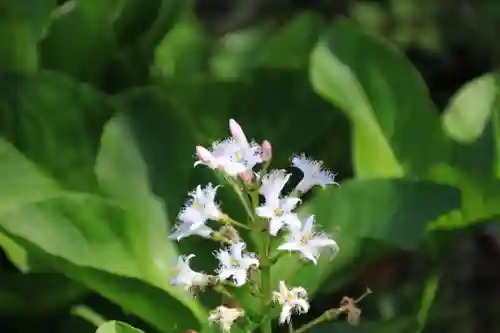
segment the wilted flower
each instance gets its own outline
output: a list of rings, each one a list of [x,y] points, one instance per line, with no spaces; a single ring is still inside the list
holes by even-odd
[[[217,271],[218,275],[221,280],[226,280],[232,277],[237,286],[241,286],[246,283],[248,276],[248,271],[251,266],[258,267],[259,265],[259,261],[254,253],[243,253],[246,247],[245,242],[238,242],[240,243],[235,243],[229,246],[228,250],[218,250],[215,254],[220,263],[220,265]]]
[[[265,197],[265,204],[256,208],[256,215],[269,219],[269,231],[274,237],[283,226],[292,224],[300,226],[300,222],[297,216],[292,211],[301,200],[295,197],[281,197],[281,192],[291,175],[287,174],[285,170],[273,170],[262,178],[262,185],[259,192]]]
[[[284,281],[280,281],[279,292],[273,292],[273,297],[274,301],[279,303],[282,307],[279,320],[280,324],[282,324],[289,321],[291,316],[293,312],[300,314],[308,312],[309,306],[307,295],[307,291],[302,287],[295,287],[291,289],[288,289]]]
[[[212,323],[213,322],[219,323],[220,326],[223,332],[226,333],[230,332],[232,326],[235,320],[239,318],[244,316],[244,310],[239,308],[229,308],[221,305],[216,308],[210,312],[208,320]]]
[[[203,288],[205,286],[209,283],[209,276],[203,273],[192,270],[189,265],[191,259],[196,256],[193,254],[186,256],[179,256],[178,261],[176,266],[173,270],[175,276],[169,280],[172,285],[182,286],[184,289],[189,290],[194,287],[199,287]]]
[[[323,248],[331,248],[334,257],[337,254],[339,249],[337,243],[325,234],[319,233],[314,231],[314,215],[311,215],[304,224],[302,229],[300,228],[290,228],[287,240],[286,242],[278,247],[278,250],[298,251],[306,258],[316,264],[319,256]]]
[[[339,185],[335,180],[335,174],[328,170],[323,170],[323,165],[321,161],[315,161],[306,157],[303,153],[292,158],[292,165],[297,168],[301,170],[303,174],[303,178],[296,187],[295,190],[300,193],[304,193],[310,190],[313,186],[320,185],[324,190],[326,187],[326,185],[334,184]]]

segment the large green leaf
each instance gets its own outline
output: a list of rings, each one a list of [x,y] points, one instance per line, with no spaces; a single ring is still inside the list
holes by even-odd
[[[54,12],[53,19],[47,35],[40,44],[40,53],[41,63],[44,68],[61,71],[83,80],[99,80],[104,68],[108,63],[116,50],[116,43],[113,30],[113,23],[121,1],[112,1],[88,0],[65,3]]]
[[[252,71],[258,68],[291,69],[300,69],[308,67],[309,55],[315,44],[324,26],[324,22],[319,14],[308,12],[302,12],[288,22],[274,22],[275,24],[267,22],[229,33],[219,42],[211,58],[212,73],[219,78],[236,80],[253,75]],[[282,23],[286,24],[277,26]]]
[[[498,107],[495,102],[497,97],[498,88],[496,75],[492,73],[488,73],[473,80],[461,87],[451,99],[443,114],[443,120],[447,134],[455,140],[462,143],[473,143],[479,138],[485,129],[496,107]]]
[[[100,135],[104,124],[114,111],[102,93],[88,85],[79,83],[63,75],[53,72],[43,71],[35,74],[5,74],[0,77],[0,135],[7,138],[11,142],[25,155],[67,188],[92,192],[97,189],[93,168],[98,149]]]
[[[116,321],[109,321],[100,326],[97,330],[96,333],[142,333],[144,332],[131,326],[125,323]]]
[[[4,272],[0,278],[0,313],[3,315],[46,315],[62,309],[84,298],[90,292],[81,285],[59,274],[51,273],[43,273],[25,274]]]
[[[407,174],[422,176],[427,174],[434,165],[449,160],[449,141],[442,131],[437,110],[431,101],[422,79],[407,59],[390,44],[379,37],[373,36],[346,20],[338,20],[318,44],[312,54],[310,72],[313,85],[317,92],[339,107],[348,115],[353,125],[353,149],[355,170],[358,177],[397,177]]]
[[[124,17],[116,22],[115,27],[120,38],[124,44],[115,55],[113,66],[115,79],[111,89],[116,89],[117,83],[121,83],[121,86],[129,87],[148,84],[150,76],[150,68],[154,61],[155,51],[162,40],[174,27],[182,16],[189,10],[192,5],[192,1],[178,0],[156,0],[147,2],[135,0],[129,0],[123,11]]]
[[[35,72],[38,68],[38,51],[37,46],[39,41],[43,36],[50,20],[50,15],[52,10],[56,4],[56,0],[27,1],[25,0],[7,0],[0,3],[0,70],[14,71],[19,72]]]
[[[304,287],[312,294],[317,291],[324,279],[333,271],[337,271],[357,259],[364,239],[373,239],[388,244],[393,248],[412,249],[417,246],[426,229],[427,224],[440,216],[460,207],[460,194],[457,189],[427,181],[416,181],[404,179],[385,180],[381,179],[353,180],[342,184],[340,188],[332,187],[318,194],[300,210],[300,215],[305,217],[314,213],[317,222],[325,232],[333,234],[340,248],[338,256],[330,263],[327,253],[316,265],[299,261],[296,256],[285,256],[272,267],[273,287],[277,288],[279,280],[286,280],[292,285],[299,285]],[[248,304],[252,306],[253,302],[247,299]]]
[[[157,268],[166,269],[170,263],[164,258],[173,258],[177,255],[177,251],[167,240],[167,233],[168,219],[163,202],[151,193],[148,170],[135,139],[131,129],[128,125],[124,116],[117,116],[107,123],[101,141],[101,146],[96,165],[96,172],[101,189],[107,194],[126,207],[129,214],[128,221],[135,239],[133,245],[138,256],[149,258],[154,261]]]
[[[70,192],[62,190],[57,183],[39,172],[35,166],[4,141],[0,141],[0,231],[24,248],[38,261],[58,270],[142,317],[158,327],[166,329],[165,318],[186,328],[197,323],[195,319],[204,317],[202,308],[183,291],[169,285],[166,267],[175,264],[174,251],[166,244],[158,242],[161,231],[162,214],[158,214],[158,204],[150,195],[151,203],[142,198],[143,211],[128,201],[136,197],[123,195],[115,200],[81,192]],[[103,150],[99,169],[103,187],[111,194],[118,188],[115,182],[121,178],[108,177],[106,170],[114,161],[123,162],[115,159],[125,148],[116,146],[116,142],[120,137],[111,124],[103,140]],[[163,302],[178,308],[178,312],[163,310],[159,304]],[[142,189],[144,195],[144,184],[133,187],[139,176],[131,181],[130,191]],[[126,177],[127,166],[117,166],[114,170]],[[177,316],[181,312],[189,314],[194,311],[196,317],[189,315]],[[136,159],[128,167],[138,165]]]
[[[447,133],[455,142],[453,148],[453,165],[471,173],[483,177],[487,175],[494,176],[496,167],[495,146],[496,142],[495,137],[496,130],[494,123],[499,108],[498,95],[498,75],[494,73],[488,73],[469,82],[459,89],[451,99],[443,114],[442,120]]]
[[[355,180],[344,183],[340,188],[332,188],[320,193],[304,207],[301,213],[315,215],[318,222],[326,231],[332,233],[339,227],[336,239],[340,247],[339,255],[332,265],[324,261],[319,264],[318,270],[328,272],[336,266],[353,259],[363,239],[368,238],[378,240],[400,249],[411,249],[417,246],[427,227],[427,223],[452,210],[460,207],[460,194],[457,189],[427,181],[395,180]],[[314,281],[304,281],[307,274],[307,269],[301,269],[297,280],[312,287],[317,287]]]

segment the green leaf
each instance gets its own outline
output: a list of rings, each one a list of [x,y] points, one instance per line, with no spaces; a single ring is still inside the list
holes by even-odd
[[[3,315],[47,315],[63,309],[75,302],[85,297],[89,292],[86,288],[62,275],[53,273],[38,273],[24,274],[4,272],[0,278],[0,313]]]
[[[193,15],[187,15],[184,19],[178,21],[171,31],[164,37],[155,50],[155,58],[152,70],[154,76],[159,78],[192,75],[206,72],[211,44],[211,40],[201,25]]]
[[[443,114],[443,122],[448,135],[456,141],[465,144],[475,142],[483,133],[489,122],[494,111],[499,106],[496,102],[498,91],[497,81],[498,79],[494,73],[488,73],[467,83],[459,89],[451,99]]]
[[[206,315],[198,303],[181,290],[172,287],[168,282],[167,267],[175,264],[175,258],[165,256],[174,254],[163,252],[162,247],[155,253],[157,243],[146,238],[150,229],[145,232],[140,227],[148,228],[159,221],[140,220],[154,215],[141,215],[142,211],[134,210],[135,206],[125,205],[126,199],[115,200],[81,192],[70,192],[60,189],[57,183],[39,172],[35,166],[4,141],[0,141],[0,217],[0,231],[22,247],[37,261],[49,266],[80,282],[162,329],[166,328],[165,320],[170,320],[169,325],[179,325],[186,329],[199,323]],[[112,150],[116,132],[109,133],[103,138],[111,159],[116,151]],[[114,189],[112,179],[104,177],[108,189]],[[171,308],[178,308],[177,312],[172,312]],[[124,168],[116,168],[120,173]],[[166,303],[166,309],[161,306]]]
[[[319,270],[328,271],[344,261],[352,260],[362,240],[368,238],[384,242],[396,248],[407,249],[412,249],[417,246],[426,229],[428,222],[433,221],[440,216],[460,207],[460,193],[457,189],[428,181],[396,180],[378,180],[353,180],[342,184],[340,188],[330,188],[323,192],[319,193],[301,210],[301,214],[307,215],[314,214],[318,222],[326,232],[333,233],[337,227],[339,231],[335,237],[340,247],[339,255],[332,265],[323,260],[319,265]],[[303,281],[309,269],[301,269],[298,280],[312,287],[317,287],[317,281]]]
[[[470,173],[472,177],[476,175],[483,177],[487,175],[493,176],[495,174],[496,162],[494,152],[496,148],[495,132],[498,132],[494,124],[499,107],[498,96],[498,78],[496,73],[488,73],[469,82],[460,88],[452,98],[445,110],[442,119],[444,127],[448,134],[454,141],[453,150],[452,165]]]
[[[318,93],[342,109],[349,117],[353,125],[353,150],[356,175],[360,177],[400,177],[405,174],[426,175],[436,164],[449,161],[448,141],[442,130],[437,110],[431,101],[421,77],[406,58],[385,40],[365,32],[347,20],[341,20],[336,22],[318,44],[312,54],[310,72],[313,85]]]
[[[44,71],[34,74],[5,74],[0,77],[0,134],[11,142],[26,156],[33,161],[53,178],[57,179],[64,188],[94,192],[97,186],[93,169],[103,125],[114,111],[111,107],[104,94],[88,85],[79,83],[63,75],[52,72]]]
[[[323,28],[324,22],[318,13],[303,12],[281,26],[279,22],[267,22],[229,33],[218,43],[217,47],[210,60],[213,74],[219,78],[235,80],[252,76],[252,70],[264,68],[285,69],[301,69],[308,66],[310,53],[314,46]]]
[[[179,20],[192,6],[192,2],[183,0],[174,0],[148,1],[148,5],[144,5],[145,1],[132,0],[124,9],[124,19],[117,22],[116,26],[117,32],[125,44],[115,56],[114,65],[116,66],[115,71],[119,71],[119,75],[118,79],[122,81],[122,85],[126,87],[134,87],[141,84],[145,85],[150,82],[150,69],[155,57],[155,51],[162,40],[174,27]],[[127,22],[135,22],[129,26]],[[116,90],[116,83],[112,88]]]
[[[321,32],[324,28],[324,21],[319,13],[311,12],[302,12],[288,22],[283,26],[274,34],[270,34],[268,38],[259,46],[259,50],[256,60],[258,66],[273,68],[288,69],[301,69],[307,67],[309,63],[310,53],[314,47]]]
[[[54,12],[50,29],[47,35],[40,44],[40,55],[41,63],[44,68],[60,71],[82,80],[93,81],[99,80],[105,67],[108,63],[116,50],[116,43],[112,25],[116,14],[116,7],[120,5],[118,1],[109,1],[90,0],[86,1],[69,2],[62,5]]]
[[[51,10],[56,6],[56,0],[27,1],[25,0],[9,0],[1,2],[0,7],[0,70],[5,71],[28,72],[35,72],[38,68],[38,43],[43,36],[50,20],[50,16]]]
[[[161,270],[166,270],[169,263],[164,259],[177,257],[177,249],[166,239],[167,233],[168,219],[163,202],[151,193],[148,170],[130,127],[128,126],[126,117],[122,115],[113,118],[106,125],[101,141],[101,145],[96,164],[96,172],[100,187],[103,191],[122,205],[127,208],[128,213],[127,222],[134,239],[132,243],[138,258],[151,258]],[[153,267],[153,271],[158,269]]]
[[[143,331],[135,328],[125,323],[116,321],[109,321],[100,326],[97,330],[96,333],[143,333]]]

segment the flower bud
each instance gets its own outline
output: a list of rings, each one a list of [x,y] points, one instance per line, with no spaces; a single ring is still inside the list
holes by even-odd
[[[205,148],[201,146],[196,146],[196,153],[198,160],[199,161],[195,162],[194,166],[196,166],[199,164],[205,164],[209,167],[215,170],[218,166],[218,164],[212,153]]]
[[[236,141],[240,146],[245,146],[245,147],[249,145],[246,137],[243,130],[239,124],[233,119],[229,119],[229,127],[231,134]]]
[[[245,172],[239,173],[240,178],[242,179],[245,184],[250,184],[252,180],[253,173],[251,171],[249,172]]]
[[[272,147],[269,141],[268,140],[264,140],[262,144],[262,160],[265,162],[270,161],[272,157]]]

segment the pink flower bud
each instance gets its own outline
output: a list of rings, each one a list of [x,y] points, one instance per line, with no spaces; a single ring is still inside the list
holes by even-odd
[[[247,184],[251,183],[252,176],[252,172],[241,172],[243,173],[239,173],[240,178]]]
[[[269,141],[268,140],[264,140],[262,144],[262,160],[265,162],[271,160],[272,156],[272,147]]]
[[[209,167],[215,170],[218,166],[218,164],[212,153],[205,148],[201,146],[196,146],[196,152],[198,159],[197,163],[196,161],[194,165],[195,167],[199,164],[205,164]]]
[[[248,146],[248,142],[246,137],[242,128],[234,119],[230,119],[229,122],[229,127],[231,134],[238,144],[242,146]]]

